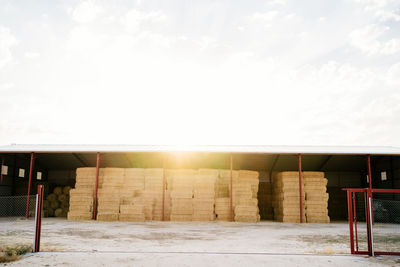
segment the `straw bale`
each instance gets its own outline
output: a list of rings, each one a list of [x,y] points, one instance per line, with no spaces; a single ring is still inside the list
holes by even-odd
[[[144,214],[119,214],[119,221],[132,222],[145,222],[146,218]]]
[[[145,169],[141,168],[125,168],[125,178],[138,179],[136,178],[144,179],[145,173]]]
[[[259,221],[260,219],[259,215],[236,215],[234,218],[235,221],[238,222],[252,222],[254,223]]]
[[[307,179],[308,178],[324,178],[325,174],[324,172],[318,172],[308,171],[304,171],[303,173],[302,171],[302,176]]]
[[[91,220],[92,218],[92,212],[85,212],[69,211],[67,215],[67,219],[70,220],[76,221],[83,220]]]
[[[146,180],[149,177],[158,177],[162,178],[164,172],[162,168],[148,168],[146,169],[145,169],[144,173]]]
[[[76,171],[76,175],[79,176],[95,176],[96,174],[96,168],[94,167],[84,167],[82,168],[77,168]]]
[[[229,170],[225,170],[221,169],[220,171],[219,169],[219,176],[223,178],[230,178],[231,176],[231,171]],[[237,178],[239,176],[239,172],[235,170],[232,170],[232,178]]]
[[[171,214],[170,216],[170,220],[173,221],[192,221],[192,215],[183,215]]]
[[[97,215],[97,220],[100,221],[118,221],[119,215],[119,213],[107,212],[102,212],[98,211],[100,212]]]

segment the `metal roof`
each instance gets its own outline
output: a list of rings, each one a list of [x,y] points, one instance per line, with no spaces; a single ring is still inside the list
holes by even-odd
[[[144,152],[205,152],[234,153],[251,153],[274,154],[310,154],[355,155],[364,155],[368,154],[375,155],[400,155],[400,148],[388,146],[284,146],[262,145],[238,145],[228,146],[218,145],[196,146],[181,146],[159,145],[109,145],[59,144],[14,144],[8,145],[0,146],[0,153],[28,153],[32,152],[41,153],[88,153],[103,152],[121,153]]]

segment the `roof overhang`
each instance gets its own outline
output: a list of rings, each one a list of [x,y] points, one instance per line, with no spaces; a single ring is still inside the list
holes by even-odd
[[[0,146],[0,153],[28,153],[32,152],[39,153],[94,153],[98,152],[103,153],[119,153],[152,152],[187,152],[242,153],[278,154],[298,154],[321,155],[400,155],[400,148],[387,146],[283,146],[261,145],[244,145],[230,146],[226,145],[188,146],[152,145],[69,145],[31,144],[13,144],[11,145]]]

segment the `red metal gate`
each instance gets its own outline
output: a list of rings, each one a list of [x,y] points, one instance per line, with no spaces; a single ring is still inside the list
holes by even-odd
[[[350,238],[350,248],[351,254],[360,254],[373,256],[378,255],[400,255],[400,189],[381,189],[359,188],[342,189],[347,191],[348,211],[349,228]],[[393,246],[382,245],[388,242],[393,242]],[[389,235],[397,237],[391,239]]]

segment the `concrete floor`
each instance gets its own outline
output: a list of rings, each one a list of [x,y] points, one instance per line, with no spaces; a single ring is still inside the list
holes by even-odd
[[[189,223],[165,222],[128,223],[124,222],[73,222],[57,218],[47,218],[43,220],[41,254],[29,254],[17,262],[7,264],[7,266],[18,265],[68,265],[77,266],[81,265],[104,266],[115,264],[129,266],[167,266],[171,265],[184,266],[229,266],[264,265],[271,263],[275,266],[342,266],[349,263],[353,266],[396,265],[400,257],[382,257],[372,258],[349,255],[348,223],[344,222],[325,224],[298,224],[271,222],[251,223],[212,222],[208,223],[193,222]],[[33,243],[33,221],[17,220],[18,221],[0,220],[0,244],[8,245]],[[388,225],[375,225],[377,243],[381,248],[400,251],[400,226]],[[362,245],[363,233],[360,226],[360,245]]]

